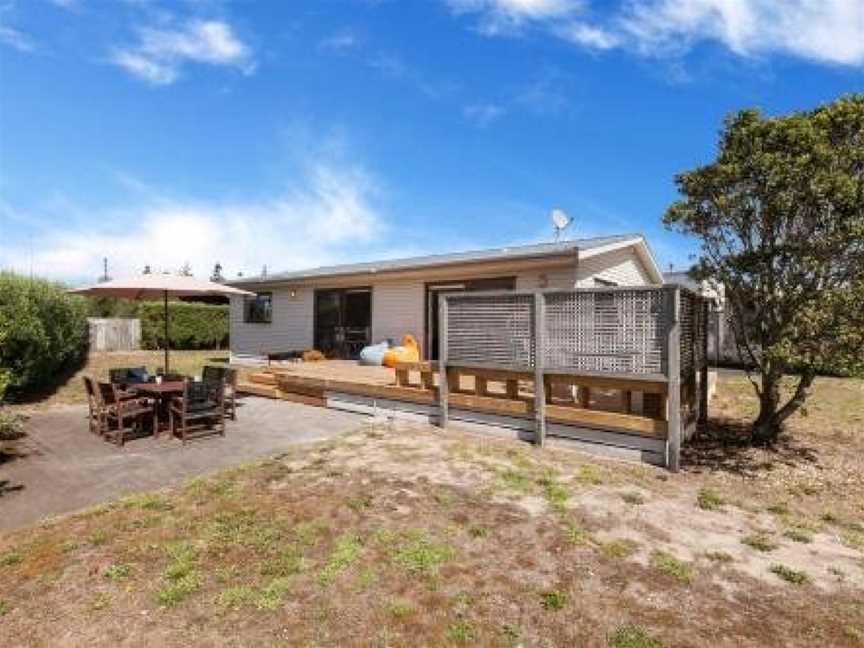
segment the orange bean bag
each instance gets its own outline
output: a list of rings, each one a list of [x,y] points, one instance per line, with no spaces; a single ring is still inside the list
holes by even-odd
[[[418,342],[412,334],[407,334],[403,337],[401,346],[394,347],[388,350],[384,353],[382,362],[383,366],[394,368],[397,362],[419,362],[420,358],[420,354]]]

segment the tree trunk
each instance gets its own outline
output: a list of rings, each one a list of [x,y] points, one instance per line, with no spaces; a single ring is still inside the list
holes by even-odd
[[[755,444],[774,445],[782,431],[784,422],[793,414],[800,409],[805,402],[815,377],[813,371],[805,371],[800,378],[794,394],[781,408],[780,403],[780,382],[783,376],[770,372],[762,374],[762,391],[760,395],[760,410],[752,429],[752,439]]]

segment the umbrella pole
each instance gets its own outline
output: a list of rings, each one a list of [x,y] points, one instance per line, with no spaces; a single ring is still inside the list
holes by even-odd
[[[168,297],[168,291],[164,290],[164,331],[165,335],[164,348],[164,355],[165,375],[169,374],[169,320]]]

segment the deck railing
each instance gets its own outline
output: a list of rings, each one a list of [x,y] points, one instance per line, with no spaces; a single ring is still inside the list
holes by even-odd
[[[683,287],[669,284],[661,287],[607,287],[561,291],[461,293],[444,295],[440,303],[441,423],[446,425],[448,405],[447,368],[488,369],[534,373],[535,387],[535,441],[542,445],[546,434],[546,382],[549,375],[593,376],[605,375],[626,381],[646,380],[666,382],[664,416],[668,422],[666,465],[675,470],[678,466],[681,440],[691,433],[698,419],[704,420],[707,414],[707,300]]]

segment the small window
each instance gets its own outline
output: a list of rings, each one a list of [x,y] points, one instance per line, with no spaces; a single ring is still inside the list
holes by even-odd
[[[255,297],[247,297],[244,302],[244,322],[249,323],[271,323],[272,319],[272,293],[268,292],[264,293],[257,293]]]
[[[594,285],[597,287],[612,287],[619,286],[617,282],[601,278],[595,277],[594,280]]]

